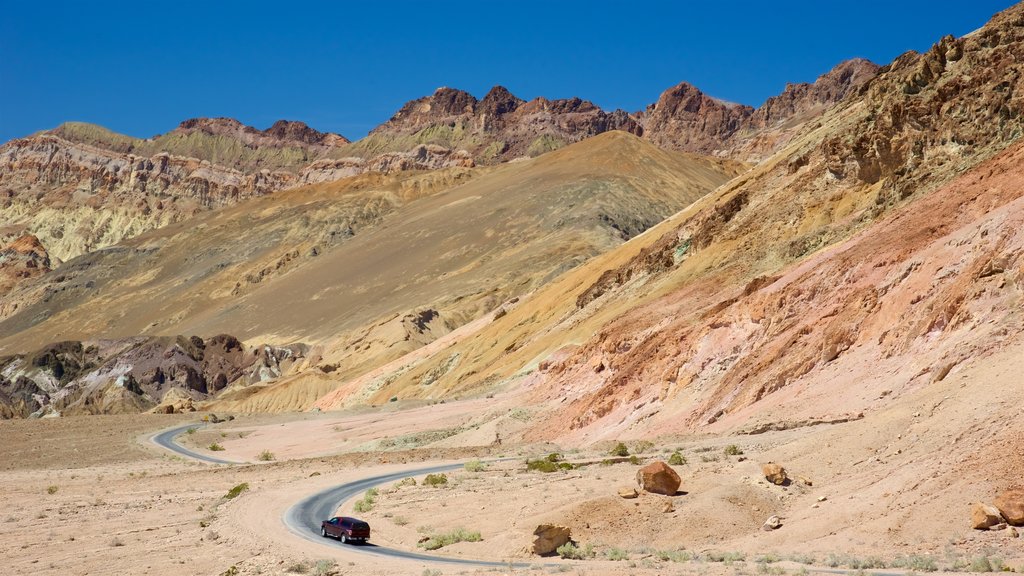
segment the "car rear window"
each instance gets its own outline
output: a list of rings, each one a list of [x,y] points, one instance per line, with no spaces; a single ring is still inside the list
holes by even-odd
[[[364,522],[358,522],[353,524],[353,529],[358,530],[369,530],[369,527],[370,528],[368,524]]]

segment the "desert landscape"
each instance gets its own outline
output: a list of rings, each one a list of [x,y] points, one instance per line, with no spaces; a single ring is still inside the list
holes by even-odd
[[[931,47],[879,65],[859,57],[838,63],[810,83],[791,83],[757,108],[710,97],[686,81],[666,89],[641,111],[607,110],[579,97],[522,99],[498,84],[481,97],[447,86],[407,103],[359,139],[283,119],[261,130],[231,118],[193,118],[149,139],[123,135],[91,123],[69,122],[0,145],[0,552],[5,574],[372,575],[523,574],[921,575],[927,573],[1024,572],[1024,47],[1024,5],[1018,3],[964,36],[936,35]],[[365,520],[372,535],[330,538],[322,522],[336,516]]]

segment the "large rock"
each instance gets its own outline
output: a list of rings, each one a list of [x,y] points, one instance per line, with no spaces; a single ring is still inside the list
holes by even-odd
[[[992,502],[1009,524],[1015,526],[1024,526],[1024,489],[1014,489],[1003,492]]]
[[[762,465],[762,472],[767,480],[777,485],[784,485],[789,480],[785,469],[781,465],[770,462]]]
[[[980,503],[973,503],[971,511],[971,525],[973,529],[986,530],[1002,522],[1002,516],[999,510],[991,505]]]
[[[533,553],[539,555],[547,555],[554,554],[558,547],[562,546],[570,541],[570,528],[563,526],[548,524],[542,524],[537,527],[534,532]]]
[[[669,465],[662,461],[656,461],[641,468],[637,473],[637,481],[641,489],[649,492],[667,495],[671,496],[676,494],[681,483],[680,477]]]

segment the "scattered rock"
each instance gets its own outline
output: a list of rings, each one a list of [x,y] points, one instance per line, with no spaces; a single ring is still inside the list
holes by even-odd
[[[762,527],[763,530],[768,531],[776,530],[782,526],[782,519],[775,515],[771,515],[765,522]]]
[[[628,487],[623,487],[618,489],[618,495],[623,498],[630,499],[638,497],[638,492],[636,488]]]
[[[675,495],[681,483],[680,477],[669,465],[662,461],[655,461],[641,468],[637,473],[637,482],[642,489],[649,492],[667,495]]]
[[[534,531],[533,553],[539,555],[549,555],[555,553],[558,547],[562,546],[570,541],[570,528],[563,526],[548,524],[541,524]]]
[[[817,498],[818,502],[823,502],[827,500],[827,497],[823,495]]]
[[[989,530],[992,531],[1002,531],[1009,527],[1004,521],[1000,523],[990,527]]]
[[[762,465],[762,472],[767,480],[777,485],[783,485],[789,480],[785,469],[781,465],[770,462]]]
[[[813,481],[810,479],[804,476],[798,476],[798,480],[804,485],[809,486],[813,486]]]
[[[670,513],[675,511],[673,501],[670,499],[665,499],[663,506],[663,513]]]
[[[1007,535],[1012,538],[1017,538],[1019,537],[1019,533],[1018,529],[1010,526],[1009,525],[1006,529]]]
[[[1015,526],[1024,526],[1024,489],[1012,489],[1004,492],[995,499],[993,503],[994,505],[1006,520],[1008,524]]]
[[[972,505],[971,516],[971,524],[973,529],[984,530],[996,525],[1003,521],[1000,511],[993,506],[981,503],[976,503]]]

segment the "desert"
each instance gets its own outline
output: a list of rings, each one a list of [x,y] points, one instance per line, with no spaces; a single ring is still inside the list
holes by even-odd
[[[346,574],[660,574],[920,576],[927,573],[1024,572],[1024,98],[1024,4],[951,8],[906,22],[931,42],[878,63],[856,55],[816,69],[814,82],[788,82],[753,106],[710,96],[685,79],[663,84],[630,111],[554,90],[547,96],[480,78],[467,90],[444,86],[381,113],[381,102],[364,102],[377,121],[352,130],[300,121],[188,115],[146,138],[71,119],[23,134],[19,118],[0,118],[0,213],[0,556],[5,574],[341,575]],[[980,24],[954,36],[928,20],[951,14]],[[272,106],[257,92],[233,101],[242,110]],[[236,59],[236,45],[196,46],[201,61],[222,49]],[[38,17],[22,19],[17,32],[38,30]],[[491,26],[529,16],[495,13]],[[376,70],[376,81],[415,78]],[[293,105],[317,98],[309,89]]]

